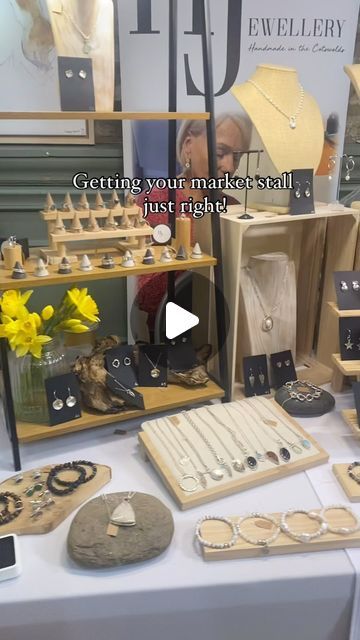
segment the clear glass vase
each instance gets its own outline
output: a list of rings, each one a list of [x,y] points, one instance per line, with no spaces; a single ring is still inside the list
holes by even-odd
[[[49,417],[45,384],[45,379],[68,372],[65,356],[59,340],[55,338],[43,346],[42,354],[39,360],[30,355],[18,358],[12,352],[10,359],[10,369],[12,389],[15,412],[17,420],[34,423],[49,424]]]

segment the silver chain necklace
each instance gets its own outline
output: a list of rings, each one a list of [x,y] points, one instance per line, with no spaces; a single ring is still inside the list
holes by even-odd
[[[185,411],[182,411],[182,414],[191,426],[196,432],[203,441],[213,456],[219,466],[226,470],[227,474],[232,478],[232,474],[231,467],[227,463],[224,458],[220,456],[217,452],[214,447],[200,428],[194,421],[189,413]]]
[[[289,263],[287,263],[285,270],[281,288],[279,298],[277,302],[273,306],[268,313],[264,306],[260,293],[260,288],[256,280],[255,275],[253,275],[250,267],[246,266],[246,272],[247,272],[252,286],[262,311],[264,315],[261,326],[263,332],[268,332],[272,330],[274,325],[274,321],[272,315],[279,307],[282,301],[284,295],[285,289],[285,282],[287,278],[289,267]]]
[[[245,457],[245,460],[247,467],[253,470],[257,468],[257,462],[256,457],[250,455],[249,451],[243,443],[239,439],[236,431],[232,429],[225,423],[207,407],[205,407],[209,413],[230,435],[233,441],[240,449]],[[225,409],[225,407],[223,404],[222,408]]]
[[[91,31],[88,35],[84,33],[76,23],[72,16],[63,8],[63,13],[65,16],[71,23],[75,30],[76,30],[83,40],[83,54],[88,55],[92,51],[93,47],[90,43],[91,38],[92,40],[93,33],[96,27],[99,15],[100,9],[100,4],[97,12]]]
[[[289,462],[291,458],[290,452],[284,445],[283,441],[279,438],[274,435],[273,428],[270,421],[266,422],[263,417],[260,413],[255,404],[251,399],[247,400],[248,405],[254,409],[261,420],[258,425],[258,426],[264,435],[266,437],[277,444],[279,448],[279,454],[281,458],[284,462]],[[293,446],[297,446],[287,440],[283,438],[286,443],[292,448]],[[270,429],[265,429],[260,422],[263,421]]]
[[[267,407],[268,411],[286,428],[294,435],[295,435],[297,439],[303,448],[307,450],[311,448],[311,445],[310,441],[303,437],[291,427],[281,418],[277,416],[272,406],[268,406],[270,407]],[[298,450],[294,449],[295,453],[300,453]],[[260,399],[258,400],[262,402],[263,405],[263,401],[259,398]]]
[[[261,441],[258,435],[251,425],[252,434],[259,443],[261,447],[264,451],[264,455],[267,460],[278,466],[280,463],[278,456],[273,450],[267,449]],[[242,405],[238,402],[238,406],[234,407],[239,413],[244,416],[242,412]],[[251,417],[251,420],[255,420],[249,411],[247,417]],[[255,427],[257,428],[257,423],[255,423]]]
[[[174,456],[163,434],[158,420],[155,420],[155,424],[157,428],[156,432],[153,427],[153,432],[169,455],[178,471],[180,475],[180,480],[177,481],[181,489],[186,492],[191,493],[197,490],[199,486],[199,479],[196,475],[183,473],[185,472],[180,461],[182,457],[177,458]],[[178,456],[178,452],[173,444],[171,445],[176,453],[176,456]],[[191,480],[190,487],[186,483]],[[201,480],[200,481],[204,488],[206,487]],[[196,470],[195,465],[190,461],[195,469]]]
[[[217,439],[229,456],[231,461],[232,466],[235,471],[241,472],[245,472],[245,467],[241,460],[234,458],[233,454],[225,444],[222,439],[217,432],[211,425],[210,423],[206,422],[202,416],[200,416],[200,412],[198,410],[194,410],[199,420],[201,420]]]
[[[161,373],[160,369],[158,368],[159,362],[162,354],[161,351],[157,359],[156,364],[151,360],[149,356],[145,353],[144,354],[149,363],[153,368],[150,372],[151,377],[155,379],[160,377],[160,373]]]
[[[253,80],[250,79],[246,81],[254,86],[265,99],[281,114],[288,120],[289,126],[291,129],[295,129],[297,125],[297,119],[301,112],[303,108],[304,96],[304,91],[303,87],[299,82],[299,87],[300,93],[299,102],[294,114],[291,115],[282,110],[268,94]]]
[[[212,469],[206,464],[198,451],[194,445],[189,439],[184,432],[184,430],[179,427],[177,427],[182,436],[182,437],[189,447],[193,452],[196,456],[202,466],[206,470],[203,472],[198,470],[197,472],[200,478],[200,482],[206,482],[206,475],[210,475],[211,479],[218,481],[222,480],[224,475],[222,470],[218,469]]]

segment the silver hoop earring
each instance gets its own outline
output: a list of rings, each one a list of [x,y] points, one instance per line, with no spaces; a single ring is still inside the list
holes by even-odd
[[[55,390],[53,393],[55,399],[52,404],[53,409],[57,411],[59,411],[63,409],[64,405],[63,401],[59,398],[57,397],[56,392]]]
[[[71,394],[71,391],[69,387],[68,388],[68,396],[66,399],[66,405],[70,408],[74,407],[77,403],[77,400],[75,396]]]

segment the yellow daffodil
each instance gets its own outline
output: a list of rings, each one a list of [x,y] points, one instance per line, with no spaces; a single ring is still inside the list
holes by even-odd
[[[49,320],[53,317],[54,313],[54,309],[52,305],[48,305],[44,307],[41,313],[41,316],[44,321],[48,321]]]
[[[51,341],[53,339],[49,336],[42,335],[38,335],[31,333],[26,333],[20,331],[17,337],[16,356],[19,357],[23,357],[29,353],[36,358],[40,358],[42,353],[42,349],[43,345]]]
[[[81,323],[81,320],[72,318],[65,320],[59,325],[58,324],[58,329],[75,333],[83,333],[89,331],[89,328],[85,325]]]
[[[22,294],[20,291],[14,290],[9,290],[4,292],[2,296],[0,301],[2,312],[7,316],[14,319],[17,318],[22,317],[28,313],[25,306],[27,303],[33,292],[32,290],[27,291]]]
[[[99,318],[98,317],[99,311],[96,303],[90,295],[89,296],[87,288],[80,289],[74,288],[67,292],[67,296],[70,302],[76,309],[74,315],[82,320],[87,320],[92,323],[99,322]]]

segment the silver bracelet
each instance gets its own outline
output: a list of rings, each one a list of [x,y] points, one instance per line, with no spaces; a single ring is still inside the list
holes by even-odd
[[[328,531],[335,534],[342,535],[348,535],[354,533],[358,531],[360,527],[360,521],[350,507],[348,507],[345,505],[335,504],[323,508],[320,513],[322,517],[326,520],[328,527]],[[341,510],[345,511],[351,515],[355,522],[354,526],[350,527],[333,527],[325,516],[326,512],[330,510]]]
[[[230,548],[235,545],[239,537],[238,528],[237,524],[228,518],[220,516],[214,516],[206,515],[198,521],[196,527],[195,532],[195,536],[197,540],[202,546],[211,548],[216,549],[225,549]],[[201,534],[201,527],[204,522],[209,520],[220,521],[225,523],[231,528],[232,534],[231,538],[228,542],[220,543],[211,542],[203,538]]]
[[[280,532],[280,526],[278,522],[272,515],[254,512],[244,516],[238,520],[238,528],[239,536],[243,539],[250,544],[262,546],[267,547],[277,538]],[[275,531],[267,538],[261,538],[257,539],[250,536],[242,532],[240,527],[246,520],[255,518],[259,518],[271,522],[275,527]]]
[[[317,513],[312,511],[308,511],[304,509],[290,509],[282,514],[280,523],[281,531],[290,537],[299,542],[307,543],[314,539],[318,538],[324,534],[328,531],[328,525],[323,516]],[[286,518],[297,513],[304,514],[308,516],[312,520],[316,520],[319,524],[318,530],[312,533],[305,532],[297,533],[291,530],[289,526],[286,521]]]

